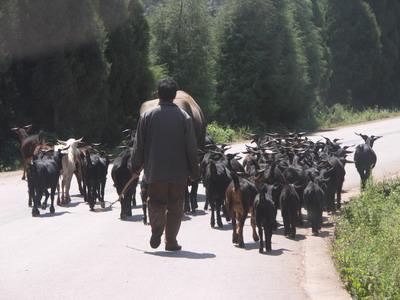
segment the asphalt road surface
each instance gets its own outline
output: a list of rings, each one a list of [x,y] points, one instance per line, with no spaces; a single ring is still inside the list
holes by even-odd
[[[32,218],[27,196],[27,184],[20,179],[22,172],[0,173],[0,299],[287,299],[311,299],[315,290],[327,288],[319,285],[310,290],[305,282],[309,276],[305,257],[314,247],[306,241],[319,240],[328,235],[322,230],[322,237],[311,237],[311,231],[307,228],[300,229],[295,240],[288,239],[279,234],[273,235],[272,254],[258,254],[258,243],[252,241],[249,218],[244,231],[245,249],[236,248],[231,242],[231,225],[224,221],[223,229],[212,229],[209,224],[211,212],[202,210],[204,203],[204,188],[199,188],[200,209],[197,214],[185,216],[178,238],[183,247],[181,252],[164,252],[163,244],[156,250],[150,248],[150,226],[143,226],[141,205],[133,211],[134,216],[128,221],[120,221],[118,203],[111,209],[98,207],[92,213],[79,195],[75,179],[71,188],[72,202],[68,207],[57,207],[54,216],[43,212],[39,218]],[[312,139],[318,139],[320,135],[342,138],[345,146],[363,142],[354,132],[385,136],[373,145],[379,159],[373,173],[376,178],[388,177],[400,171],[400,154],[397,149],[400,138],[400,118],[364,124],[316,134]],[[358,187],[359,178],[353,165],[348,164],[344,189],[349,190]],[[107,206],[118,198],[109,175],[105,197]],[[243,145],[235,145],[231,151],[243,149]],[[318,259],[329,260],[329,256],[325,254]],[[323,263],[320,272],[325,272]],[[313,268],[319,271],[318,265]]]

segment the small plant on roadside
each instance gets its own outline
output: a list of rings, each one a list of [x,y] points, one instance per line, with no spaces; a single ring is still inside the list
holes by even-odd
[[[355,299],[400,299],[400,290],[398,286],[400,279],[400,179],[376,184],[368,183],[366,188],[359,197],[352,199],[344,208],[338,220],[336,231],[336,238],[333,244],[333,255],[347,289]]]

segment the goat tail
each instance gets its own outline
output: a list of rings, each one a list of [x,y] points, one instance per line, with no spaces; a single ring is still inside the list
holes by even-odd
[[[231,172],[232,182],[233,180],[234,188],[235,192],[240,190],[240,186],[239,179],[238,175],[234,172]]]

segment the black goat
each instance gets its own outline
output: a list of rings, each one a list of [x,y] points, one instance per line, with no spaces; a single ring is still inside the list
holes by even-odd
[[[256,197],[254,204],[254,214],[255,220],[258,230],[259,237],[260,239],[259,252],[262,253],[264,248],[263,232],[265,236],[265,244],[266,252],[272,252],[272,247],[271,243],[272,235],[276,222],[276,209],[272,197],[274,187],[272,185],[268,185],[264,184],[261,188],[259,193]]]
[[[372,169],[375,167],[377,159],[376,155],[373,149],[373,145],[376,140],[383,136],[369,136],[362,134],[354,133],[362,138],[366,142],[357,146],[355,151],[354,158],[355,165],[358,172],[361,178],[362,189],[364,188],[367,180],[370,176]]]
[[[104,192],[106,181],[109,161],[107,157],[102,157],[99,153],[91,154],[87,149],[85,152],[85,158],[83,166],[85,170],[84,172],[85,176],[85,181],[87,185],[88,192],[87,195],[90,208],[91,211],[94,211],[94,207],[97,199],[99,200],[102,208],[106,207],[105,206],[104,199]]]
[[[282,184],[282,189],[279,200],[280,200],[280,205],[284,226],[284,235],[289,237],[295,240],[296,230],[296,224],[298,217],[298,208],[300,200],[295,188],[294,184],[290,184],[279,170],[278,167],[275,171],[280,179],[280,183]]]
[[[224,203],[225,196],[225,192],[227,188],[231,181],[231,177],[230,172],[224,164],[220,162],[214,162],[213,160],[209,160],[204,169],[203,183],[204,183],[206,194],[206,198],[209,202],[212,210],[211,217],[211,227],[215,227],[215,210],[217,217],[217,223],[219,227],[223,226],[220,213],[222,207]]]
[[[116,189],[119,196],[123,189],[132,176],[131,164],[132,150],[131,148],[127,148],[122,151],[117,158],[113,161],[113,167],[111,171],[111,175]],[[120,218],[123,220],[128,217],[132,216],[132,203],[134,207],[136,204],[136,190],[138,179],[134,181],[133,185],[127,192],[125,196],[121,201],[121,207]]]
[[[319,235],[319,230],[321,229],[322,223],[323,204],[324,198],[324,193],[321,187],[311,178],[309,182],[304,191],[303,197],[304,199],[307,212],[308,220],[311,224],[312,230],[313,235]]]
[[[34,199],[33,204],[32,212],[32,216],[35,217],[40,215],[39,209],[42,196],[46,193],[46,198],[42,207],[45,209],[47,205],[47,200],[49,196],[47,189],[51,190],[50,194],[51,198],[50,214],[55,212],[54,205],[54,199],[55,191],[58,186],[59,179],[61,167],[61,159],[64,154],[60,148],[58,151],[55,151],[52,157],[46,156],[34,160],[28,165],[27,172],[29,192]]]

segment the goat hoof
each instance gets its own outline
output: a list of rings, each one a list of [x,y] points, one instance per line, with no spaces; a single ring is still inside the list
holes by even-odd
[[[218,227],[221,228],[223,227],[223,223],[220,221],[221,222],[217,222]]]
[[[259,250],[259,254],[260,252],[262,255],[263,251],[263,248],[260,248]]]
[[[245,248],[245,245],[243,241],[241,242],[240,242],[238,246],[240,247],[238,248]]]
[[[40,215],[40,211],[36,208],[33,208],[32,211],[32,217],[36,217]]]
[[[50,207],[50,213],[53,214],[55,213],[55,208],[54,207]]]
[[[103,208],[104,210],[105,206],[105,202],[103,201],[99,204],[101,204],[101,208]]]
[[[41,206],[41,209],[45,210],[47,206],[44,202]]]
[[[211,224],[210,224],[213,229],[215,226],[215,222],[211,222]]]
[[[94,212],[94,208],[92,207],[90,207],[90,211]]]

